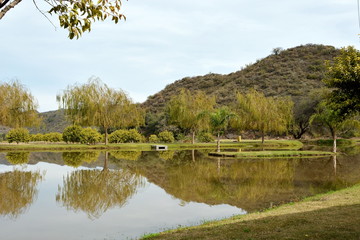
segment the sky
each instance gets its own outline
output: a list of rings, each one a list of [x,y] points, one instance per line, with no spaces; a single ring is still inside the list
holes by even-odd
[[[24,0],[0,20],[0,82],[6,82],[17,79],[31,92],[38,102],[40,112],[59,109],[55,97],[70,85],[86,83],[92,76],[98,77],[111,88],[124,90],[136,102],[144,102],[147,97],[156,93],[175,81],[183,78],[214,73],[226,74],[240,70],[244,66],[270,55],[274,48],[279,47],[285,49],[307,44],[318,44],[331,45],[339,48],[351,45],[359,48],[359,25],[357,0],[274,0],[270,1],[260,0],[224,0],[220,1],[208,0],[133,0],[123,1],[122,9],[128,20],[115,24],[111,21],[95,22],[90,33],[85,32],[79,40],[69,40],[66,31],[60,28],[56,18],[51,18],[56,28],[37,10],[32,1]],[[49,9],[42,0],[36,0],[39,7],[45,11]]]

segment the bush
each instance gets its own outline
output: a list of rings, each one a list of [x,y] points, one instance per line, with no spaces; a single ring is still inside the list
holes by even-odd
[[[215,139],[211,133],[205,132],[200,134],[199,134],[197,138],[198,141],[201,142],[207,143],[212,142],[216,141],[215,140]]]
[[[73,143],[80,142],[81,135],[82,129],[81,127],[76,125],[74,125],[66,127],[63,133],[63,141],[67,142],[66,143],[70,142]]]
[[[173,143],[175,140],[172,132],[166,131],[162,131],[164,132],[159,133],[158,138],[159,136],[159,141],[165,143]]]
[[[130,129],[132,130],[118,130],[110,134],[109,138],[109,142],[112,143],[123,143],[140,142],[143,140],[143,136],[136,130],[134,129]]]
[[[21,142],[25,142],[26,143],[30,141],[30,135],[28,130],[24,128],[16,128],[11,130],[7,133],[6,138],[9,143],[16,142],[17,144]]]
[[[52,132],[50,133],[44,134],[43,139],[43,141],[54,142],[61,142],[63,138],[63,135],[60,133],[56,132]]]
[[[38,134],[34,134],[30,135],[30,141],[35,141],[33,142],[40,141],[46,141],[45,138],[45,136],[43,134],[39,133]]]
[[[80,142],[84,144],[94,144],[101,141],[102,140],[102,136],[96,129],[90,128],[85,128],[81,130]]]
[[[149,138],[148,142],[151,143],[158,143],[159,141],[159,137],[158,139],[157,135],[150,135]]]

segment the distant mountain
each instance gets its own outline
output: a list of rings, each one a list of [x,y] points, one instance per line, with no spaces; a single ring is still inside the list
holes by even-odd
[[[228,104],[235,100],[235,92],[245,92],[252,88],[263,92],[268,96],[292,96],[295,102],[301,97],[307,95],[312,89],[323,87],[322,79],[326,70],[325,65],[325,61],[331,61],[339,52],[339,50],[331,46],[308,44],[285,50],[279,51],[265,58],[248,65],[239,71],[225,75],[211,73],[204,76],[191,77],[187,77],[168,85],[161,91],[149,97],[142,105],[150,111],[154,113],[161,112],[171,97],[179,92],[181,88],[204,91],[208,94],[215,95],[219,104]]]
[[[34,128],[30,128],[30,132],[33,133],[38,133],[59,132],[63,132],[64,129],[71,123],[67,121],[64,114],[64,110],[54,110],[56,111],[51,111],[40,113],[40,116],[43,120],[42,124],[38,127]]]
[[[177,94],[181,88],[193,90],[200,90],[217,97],[217,101],[220,105],[233,103],[236,92],[245,92],[252,88],[263,92],[268,96],[291,96],[295,102],[304,97],[313,89],[324,87],[322,80],[326,70],[325,61],[330,61],[339,54],[339,50],[331,46],[308,44],[276,52],[263,59],[257,61],[253,64],[249,64],[239,71],[224,75],[211,73],[203,76],[189,77],[184,78],[166,86],[163,90],[151,96],[141,105],[154,114],[162,111],[171,97]],[[40,113],[43,119],[43,125],[39,128],[35,129],[31,129],[31,132],[62,132],[70,123],[66,121],[63,110]]]

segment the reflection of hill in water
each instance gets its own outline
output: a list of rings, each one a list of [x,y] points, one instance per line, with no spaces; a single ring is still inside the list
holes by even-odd
[[[224,203],[239,207],[248,211],[252,211],[278,204],[295,200],[311,195],[352,185],[360,181],[360,162],[355,160],[358,156],[349,157],[339,156],[337,168],[335,173],[333,162],[331,158],[304,159],[280,159],[224,160],[210,159],[199,151],[195,151],[195,161],[193,161],[191,151],[175,152],[172,159],[164,160],[160,158],[159,154],[152,152],[144,152],[137,162],[118,162],[119,166],[123,167],[127,166],[147,177],[149,181],[161,187],[168,193],[178,198],[188,202],[192,201],[206,203],[211,205]]]

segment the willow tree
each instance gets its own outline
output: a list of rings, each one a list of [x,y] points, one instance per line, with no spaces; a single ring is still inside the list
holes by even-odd
[[[192,135],[192,143],[195,144],[195,139],[196,131],[200,131],[209,128],[209,123],[208,112],[212,111],[215,104],[215,97],[208,96],[202,91],[191,92],[183,88],[178,95],[172,97],[169,102],[167,106],[167,110],[169,115],[169,122],[176,125],[181,128],[190,131]]]
[[[262,139],[262,143],[264,143],[264,138],[266,134],[273,133],[278,133],[280,134],[286,132],[292,121],[293,116],[292,111],[293,107],[293,103],[290,98],[284,97],[281,98],[267,97],[262,93],[255,90],[252,90],[246,94],[237,93],[237,103],[235,108],[238,115],[238,126],[245,130],[255,130],[260,132]]]
[[[92,126],[101,127],[105,133],[105,144],[108,144],[108,132],[110,128],[116,128],[137,127],[144,124],[144,111],[129,98],[126,93],[121,90],[115,90],[109,87],[98,78],[91,78],[86,84],[70,86],[64,91],[62,95],[57,95],[57,100],[62,108],[64,108],[66,117],[74,124],[77,124],[83,126]]]
[[[30,92],[18,81],[12,81],[8,83],[4,83],[0,85],[0,125],[16,128],[26,127],[38,125],[40,123],[40,119],[38,115],[37,110],[38,105],[37,102]]]

